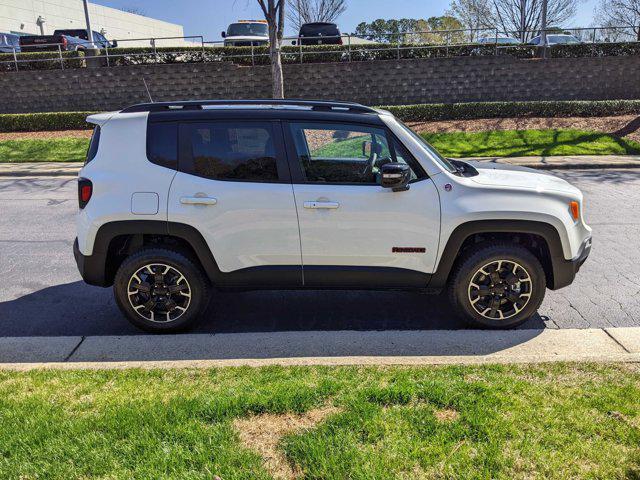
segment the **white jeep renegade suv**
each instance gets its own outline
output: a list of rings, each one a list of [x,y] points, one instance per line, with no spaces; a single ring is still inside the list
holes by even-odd
[[[79,269],[87,284],[113,287],[118,305],[131,322],[148,331],[173,331],[188,326],[203,312],[214,289],[382,289],[436,292],[447,289],[453,308],[475,326],[499,328],[516,327],[534,314],[544,298],[545,288],[558,289],[571,283],[591,249],[591,230],[582,220],[582,193],[564,180],[528,169],[446,160],[390,113],[351,103],[284,100],[248,100],[157,103],[136,105],[117,112],[89,116],[88,121],[96,125],[86,163],[78,178],[79,211],[74,252]]]

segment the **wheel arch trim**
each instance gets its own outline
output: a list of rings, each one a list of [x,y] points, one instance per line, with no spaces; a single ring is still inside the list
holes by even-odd
[[[571,262],[564,259],[563,246],[559,232],[553,225],[543,222],[527,220],[477,220],[464,223],[456,227],[449,237],[440,257],[436,270],[429,284],[429,288],[441,289],[445,287],[454,264],[465,241],[473,235],[484,233],[519,233],[534,234],[543,238],[546,242],[549,250],[552,269],[552,278],[549,286],[553,289],[560,288],[569,284],[575,275],[565,271]]]

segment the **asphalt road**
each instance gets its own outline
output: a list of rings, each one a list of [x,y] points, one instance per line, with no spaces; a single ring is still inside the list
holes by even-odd
[[[81,282],[72,256],[72,243],[75,235],[76,181],[70,178],[5,178],[0,178],[0,336],[124,335],[141,333],[123,319],[113,301],[111,290],[88,286]],[[572,286],[556,292],[549,292],[538,314],[522,328],[575,328],[640,326],[640,170],[592,170],[556,171],[585,192],[587,221],[594,229],[593,252]],[[332,330],[439,329],[463,328],[462,324],[452,316],[443,298],[416,294],[390,292],[296,291],[290,292],[250,292],[217,294],[205,319],[195,328],[194,332],[244,332]]]

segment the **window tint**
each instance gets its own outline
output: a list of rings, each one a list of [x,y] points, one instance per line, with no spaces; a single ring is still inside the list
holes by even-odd
[[[97,153],[99,144],[100,136],[101,131],[100,126],[96,126],[94,129],[87,152],[85,164],[89,163],[90,161],[94,159]]]
[[[407,163],[404,157],[398,157],[389,147],[385,129],[373,127],[338,124],[308,123],[291,123],[291,130],[304,179],[308,182],[319,183],[378,184],[380,169],[384,164],[399,161]],[[412,173],[413,178],[419,178],[416,174]],[[410,165],[415,173],[414,165]]]
[[[189,160],[183,164],[181,159],[181,170],[203,177],[219,180],[237,180],[253,182],[267,182],[278,181],[277,161],[273,127],[269,122],[208,122],[185,124],[186,136],[189,149]]]
[[[178,123],[148,123],[147,150],[147,157],[152,163],[172,169],[177,169],[178,135]]]

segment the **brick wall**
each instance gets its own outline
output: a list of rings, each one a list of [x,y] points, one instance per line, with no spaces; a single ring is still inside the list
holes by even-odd
[[[285,94],[291,98],[311,98],[355,101],[370,105],[481,101],[603,99],[640,99],[640,56],[554,59],[517,59],[505,56],[367,62],[285,65]],[[270,67],[240,67],[230,63],[216,62],[203,64],[178,64],[0,73],[0,113],[89,110],[112,110],[148,100],[142,77],[146,80],[155,101],[212,98],[262,98],[270,96]]]

